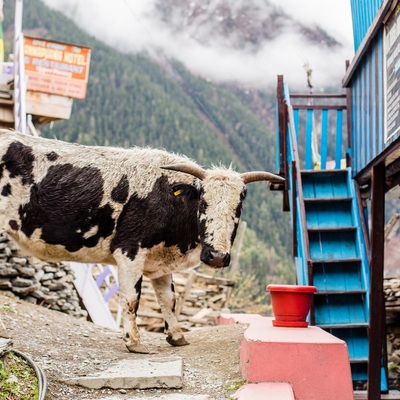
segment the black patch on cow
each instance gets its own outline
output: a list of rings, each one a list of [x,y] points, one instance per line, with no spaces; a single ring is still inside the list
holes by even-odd
[[[115,188],[114,187],[111,193],[111,199],[115,202],[117,202],[123,204],[127,201],[129,190],[129,183],[126,175],[123,175],[121,179]]]
[[[3,186],[1,193],[2,196],[9,196],[11,193],[11,187],[10,183],[7,183],[7,184]]]
[[[14,231],[18,231],[20,228],[19,224],[16,222],[18,221],[12,220],[9,221],[9,225]]]
[[[244,188],[240,195],[240,201],[236,209],[235,213],[235,217],[239,220],[242,212],[244,201],[246,197],[247,193],[247,189],[245,188]],[[237,233],[238,223],[237,223],[234,228],[231,237],[231,243],[232,245],[234,241]]]
[[[141,295],[142,282],[143,278],[142,275],[136,283],[134,287],[137,295],[137,301],[139,302]]]
[[[199,214],[200,216],[205,215],[208,205],[206,201],[202,198],[201,199],[199,203]],[[201,237],[204,238],[206,233],[206,219],[204,218],[200,218],[199,228]],[[203,247],[204,245],[204,240],[202,243]]]
[[[5,168],[10,172],[10,178],[21,177],[22,183],[24,185],[33,183],[33,165],[35,158],[32,151],[32,148],[23,144],[19,142],[12,142],[9,146],[6,152],[2,158],[2,163],[3,161]]]
[[[113,210],[109,204],[99,207],[103,197],[103,179],[100,171],[93,167],[77,167],[70,164],[62,164],[50,167],[45,177],[38,183],[32,185],[30,193],[30,202],[20,207],[19,212],[21,220],[21,229],[29,238],[37,228],[42,229],[41,237],[47,244],[62,245],[70,252],[77,251],[83,247],[95,247],[100,239],[109,236],[113,231],[114,227]],[[85,239],[85,233],[92,229],[97,231]]]
[[[56,161],[59,157],[59,156],[56,152],[52,151],[48,153],[47,152],[46,156],[49,161]]]
[[[171,281],[171,291],[173,295],[172,306],[172,312],[175,313],[176,303],[176,298],[174,294],[175,292],[175,287],[173,281]],[[165,328],[168,330],[168,327]]]
[[[157,179],[147,197],[141,198],[134,194],[127,201],[117,222],[116,234],[111,244],[111,253],[120,248],[132,261],[140,248],[150,248],[165,241],[167,247],[176,245],[183,254],[197,245],[199,240],[197,211],[199,195],[194,196],[194,191],[198,190],[190,185],[179,184],[179,189],[184,190],[178,195],[174,194],[178,184],[170,185],[166,177],[162,176]]]

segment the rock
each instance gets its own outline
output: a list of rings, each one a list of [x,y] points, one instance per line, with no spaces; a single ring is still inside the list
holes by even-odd
[[[18,275],[16,278],[11,281],[12,285],[16,287],[28,287],[34,285],[35,282],[33,280],[19,277]]]
[[[48,264],[46,264],[43,268],[43,270],[47,273],[54,273],[58,271],[58,268],[52,265]]]
[[[73,307],[71,303],[67,302],[66,302],[61,306],[61,310],[64,311],[68,311],[73,309]]]
[[[38,271],[37,269],[37,273],[36,271],[35,277],[37,281],[41,281],[45,273],[43,269],[39,269]]]
[[[30,294],[30,295],[39,300],[45,301],[47,303],[51,303],[49,304],[56,302],[57,298],[57,296],[53,295],[49,295],[45,294],[42,290],[36,290]]]
[[[35,277],[36,270],[32,267],[16,265],[16,267],[15,267],[22,277]]]
[[[4,267],[0,269],[0,277],[9,277],[9,278],[18,276],[18,271],[14,268],[8,267]]]
[[[40,284],[36,284],[28,287],[17,287],[13,286],[12,289],[12,291],[16,294],[21,296],[25,296],[30,293],[31,293],[40,288]]]
[[[66,276],[67,273],[64,271],[61,270],[54,273],[54,278],[57,279],[61,278]]]
[[[26,258],[12,257],[11,257],[9,261],[10,262],[14,264],[25,265],[29,262],[28,261]]]
[[[54,279],[54,273],[44,273],[41,280],[44,281],[50,280]]]
[[[11,288],[12,286],[12,285],[9,279],[0,279],[0,290],[6,290]]]
[[[63,290],[67,287],[66,284],[62,283],[63,282],[59,282],[55,281],[57,282],[53,282],[48,285],[47,285],[50,290],[53,291]]]

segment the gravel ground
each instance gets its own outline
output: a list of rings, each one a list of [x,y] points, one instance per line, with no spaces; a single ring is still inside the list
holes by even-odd
[[[97,326],[87,321],[25,302],[5,292],[0,292],[0,318],[5,325],[7,334],[13,339],[15,349],[27,355],[45,371],[49,383],[48,400],[121,399],[165,399],[190,400],[192,395],[204,395],[204,399],[217,400],[229,399],[241,381],[239,362],[239,349],[245,327],[239,325],[217,326],[193,329],[185,335],[191,344],[183,347],[172,347],[167,344],[163,335],[142,331],[143,341],[154,354],[147,355],[131,354],[126,349],[120,333]],[[182,389],[113,390],[109,389],[91,390],[61,383],[62,379],[77,376],[83,376],[106,369],[112,362],[124,359],[157,357],[178,356],[183,358],[184,366],[184,385]]]

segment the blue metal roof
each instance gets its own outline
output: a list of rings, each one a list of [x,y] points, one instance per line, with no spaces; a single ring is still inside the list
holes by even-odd
[[[364,38],[376,15],[384,0],[350,0],[351,4],[353,31],[355,51],[357,50]]]

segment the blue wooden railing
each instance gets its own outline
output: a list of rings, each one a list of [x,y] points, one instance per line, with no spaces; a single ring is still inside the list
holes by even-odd
[[[293,227],[293,252],[295,259],[298,284],[309,284],[311,272],[309,262],[310,258],[308,236],[303,234],[306,230],[306,221],[302,189],[301,170],[326,169],[344,169],[349,162],[348,150],[346,146],[348,142],[347,131],[347,116],[346,105],[347,99],[345,94],[332,94],[324,95],[302,94],[291,95],[288,87],[283,81],[283,77],[279,75],[278,80],[277,116],[278,120],[277,129],[277,169],[286,179],[284,191],[284,210],[291,211],[291,215]]]

